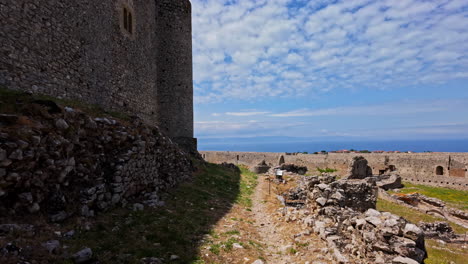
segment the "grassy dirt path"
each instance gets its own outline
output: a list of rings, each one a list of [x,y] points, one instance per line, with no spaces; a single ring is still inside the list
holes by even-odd
[[[281,206],[279,201],[276,199],[275,186],[269,188],[269,182],[265,177],[259,178],[259,183],[253,196],[253,202],[252,215],[254,219],[262,241],[266,244],[265,252],[267,263],[331,263],[324,255],[322,249],[326,248],[326,244],[314,234],[310,234],[303,229],[299,223],[293,222],[286,222],[281,219],[279,210]]]
[[[255,261],[271,264],[297,264],[312,263],[319,264],[332,263],[324,252],[325,244],[314,234],[308,234],[298,222],[285,222],[281,216],[282,206],[276,198],[277,187],[272,183],[270,195],[267,177],[263,176],[254,176],[256,184],[250,181],[251,192],[248,199],[249,203],[237,204],[222,218],[212,230],[211,234],[207,236],[205,244],[200,248],[202,263],[238,263],[249,264]],[[241,176],[241,186],[252,175],[244,169]]]

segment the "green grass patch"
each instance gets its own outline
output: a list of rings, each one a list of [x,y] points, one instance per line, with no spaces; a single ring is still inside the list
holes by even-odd
[[[223,234],[229,236],[236,235],[240,235],[240,232],[237,230],[230,230],[232,231],[228,231]]]
[[[251,206],[252,208],[252,202],[251,195],[254,193],[258,178],[257,174],[251,172],[248,168],[244,166],[240,166],[242,176],[242,180],[240,183],[240,192],[236,200],[236,204],[237,203],[247,208],[245,209],[249,211]]]
[[[430,222],[447,221],[444,219],[440,218],[426,214],[414,209],[409,208],[405,206],[382,199],[379,198],[377,204],[377,210],[389,212],[402,217],[413,223],[417,224],[422,221],[423,222]],[[454,223],[449,222],[450,226],[453,228],[456,233],[463,234],[468,231],[468,229]]]
[[[318,172],[323,173],[330,173],[337,172],[337,170],[336,169],[328,168],[328,167],[324,169],[318,167],[316,168]]]
[[[155,257],[167,259],[173,254],[177,255],[181,258],[171,263],[200,263],[199,248],[203,243],[208,244],[213,254],[219,255],[221,250],[230,251],[235,243],[239,243],[233,236],[220,243],[214,243],[209,241],[201,242],[208,233],[214,240],[221,237],[213,231],[214,224],[228,212],[234,203],[239,203],[246,206],[251,206],[250,196],[256,184],[256,175],[242,169],[242,176],[238,173],[215,164],[207,164],[195,177],[193,181],[181,185],[165,197],[166,206],[155,209],[148,208],[142,211],[135,212],[125,209],[117,209],[97,217],[96,222],[91,231],[81,233],[69,242],[72,250],[91,247],[101,263],[138,263],[142,257]],[[223,236],[232,236],[240,234],[239,230],[231,230],[221,234]]]
[[[409,193],[417,192],[424,195],[442,200],[449,206],[464,210],[468,210],[468,191],[457,190],[446,188],[412,184],[404,181],[404,188],[401,189],[400,193],[408,194]]]
[[[454,245],[448,244],[442,245],[434,240],[430,239],[426,241],[426,249],[428,253],[428,257],[425,261],[426,264],[436,264],[465,263],[468,258],[468,250],[461,248],[461,245]]]

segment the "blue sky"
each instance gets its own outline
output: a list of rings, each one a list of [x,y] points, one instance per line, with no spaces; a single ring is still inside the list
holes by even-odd
[[[389,0],[385,1],[351,0],[339,1],[317,0],[192,0],[193,18],[194,89],[195,107],[195,137],[208,138],[276,136],[309,137],[316,139],[334,138],[351,139],[447,139],[468,138],[468,0]]]

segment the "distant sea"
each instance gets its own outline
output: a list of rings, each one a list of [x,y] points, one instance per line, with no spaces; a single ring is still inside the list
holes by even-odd
[[[439,152],[468,152],[468,139],[456,140],[412,140],[378,141],[303,141],[294,142],[290,139],[283,141],[272,141],[266,142],[262,139],[255,143],[255,139],[249,139],[244,141],[240,139],[235,140],[229,139],[224,140],[220,139],[204,139],[202,138],[198,140],[198,149],[202,151],[231,151],[254,152],[309,152],[307,153],[319,152],[323,150],[330,151],[346,149],[365,150],[373,151],[377,150],[390,151],[405,151],[422,152],[426,151]]]

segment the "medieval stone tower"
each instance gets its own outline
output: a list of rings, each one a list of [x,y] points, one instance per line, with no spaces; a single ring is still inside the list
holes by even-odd
[[[14,1],[0,1],[0,85],[11,89],[24,90],[65,98],[76,99],[92,104],[97,104],[108,110],[120,111],[139,116],[149,123],[157,124],[163,132],[187,150],[196,150],[196,141],[193,136],[193,90],[192,67],[191,6],[190,0],[82,0],[78,1],[58,0],[53,1],[31,0],[16,0]]]

